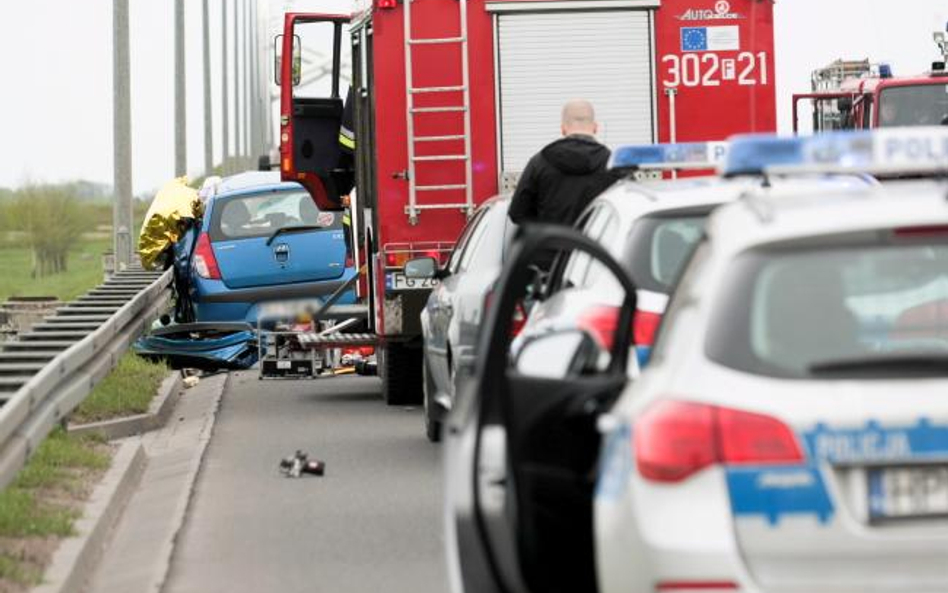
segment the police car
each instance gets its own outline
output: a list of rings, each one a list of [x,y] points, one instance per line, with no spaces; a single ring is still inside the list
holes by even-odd
[[[596,591],[593,527],[594,478],[601,447],[596,419],[615,402],[637,370],[632,348],[633,318],[665,310],[650,308],[647,282],[658,274],[668,292],[688,251],[703,235],[704,222],[710,209],[746,194],[767,196],[801,192],[838,192],[848,187],[868,187],[859,176],[827,177],[821,173],[780,180],[761,175],[765,159],[758,155],[756,169],[748,156],[734,169],[733,178],[621,183],[596,202],[584,231],[528,224],[512,245],[480,334],[474,375],[461,386],[444,429],[446,537],[452,590],[482,593],[521,591],[544,593]],[[530,271],[551,250],[563,253],[567,268],[581,264],[583,283],[560,283],[566,295],[553,294],[539,306],[548,327],[519,334],[513,353],[511,333],[517,326],[520,301],[534,278]],[[672,231],[686,242],[667,253],[655,231]],[[696,147],[646,147],[642,151],[691,153]],[[634,168],[640,172],[658,165],[639,154]],[[679,157],[667,158],[674,170],[698,159]],[[613,308],[591,323],[588,312],[603,311],[605,305]],[[602,229],[615,229],[604,241]]]
[[[706,220],[715,209],[753,190],[774,195],[786,192],[821,191],[873,184],[874,180],[855,175],[820,175],[766,180],[762,175],[764,167],[782,164],[793,157],[797,142],[777,138],[768,140],[766,149],[749,151],[740,142],[734,155],[728,155],[728,145],[720,142],[627,146],[616,149],[609,167],[629,175],[595,199],[579,218],[577,228],[603,246],[610,255],[618,260],[637,284],[637,308],[634,320],[634,342],[639,364],[647,361],[654,337],[683,264],[703,234]],[[550,272],[544,297],[533,309],[513,345],[513,351],[537,335],[573,327],[580,327],[588,331],[608,349],[608,337],[614,329],[623,293],[614,278],[586,254],[574,253],[559,261]],[[721,177],[687,177],[664,181],[661,177],[675,171],[706,170],[721,168]]]
[[[598,422],[604,438],[594,502],[595,561],[601,593],[638,591],[923,592],[948,591],[948,215],[948,184],[916,179],[842,191],[812,191],[776,198],[756,193],[715,212],[669,306],[650,365]],[[948,170],[948,132],[942,128],[832,134],[790,145],[785,165],[770,173],[847,171],[902,176]],[[747,154],[760,149],[745,143]]]

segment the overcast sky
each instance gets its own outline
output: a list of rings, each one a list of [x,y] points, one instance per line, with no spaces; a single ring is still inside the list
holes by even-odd
[[[28,180],[55,181],[79,178],[112,183],[112,31],[112,0],[31,0],[23,2],[5,2],[0,27],[0,62],[5,83],[0,95],[0,186],[16,186]],[[791,92],[807,90],[810,71],[839,57],[889,61],[898,75],[922,72],[937,55],[930,34],[948,21],[948,3],[944,0],[907,0],[897,3],[886,0],[779,0],[776,5],[778,110],[782,131],[789,128]],[[136,193],[157,187],[173,175],[173,0],[131,0],[133,148],[133,180]],[[187,0],[187,43],[194,56],[188,67],[189,116],[188,157],[190,172],[200,173],[203,163],[200,0]],[[351,3],[347,0],[261,0],[276,16],[289,4],[307,10],[342,11]],[[210,0],[213,60],[216,72],[220,57],[220,0]],[[215,161],[221,157],[219,111],[215,116]],[[215,108],[220,103],[220,80],[216,73],[213,87]]]

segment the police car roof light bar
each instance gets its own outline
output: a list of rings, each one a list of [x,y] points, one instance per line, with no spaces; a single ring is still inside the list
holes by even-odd
[[[742,176],[764,176],[770,168],[779,165],[796,165],[801,162],[804,140],[796,137],[782,137],[769,134],[749,134],[734,137],[730,139],[730,149],[726,158],[719,169],[720,175],[726,178]]]
[[[948,127],[933,127],[891,128],[872,131],[853,131],[828,133],[802,139],[797,163],[788,160],[767,166],[766,173],[775,175],[792,174],[869,174],[877,177],[942,176],[948,174]]]
[[[647,171],[704,170],[714,169],[725,159],[728,152],[727,142],[696,142],[688,143],[637,145],[627,145],[616,148],[610,159],[609,170]]]

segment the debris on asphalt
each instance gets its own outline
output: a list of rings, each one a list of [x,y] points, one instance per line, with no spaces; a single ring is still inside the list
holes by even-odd
[[[186,388],[191,388],[196,386],[200,382],[200,378],[196,376],[187,376],[182,381]]]
[[[310,460],[307,453],[298,449],[294,455],[282,459],[279,465],[280,469],[286,477],[298,478],[303,474],[308,474],[320,476],[324,475],[325,471],[325,462],[318,460]]]

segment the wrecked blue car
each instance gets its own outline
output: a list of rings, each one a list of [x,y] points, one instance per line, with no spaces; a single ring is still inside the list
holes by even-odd
[[[228,370],[238,370],[250,368],[257,362],[259,354],[255,330],[247,323],[218,323],[198,323],[176,324],[152,330],[149,334],[137,340],[133,346],[134,351],[140,356],[153,360],[162,360],[174,369],[193,368],[207,371]]]

